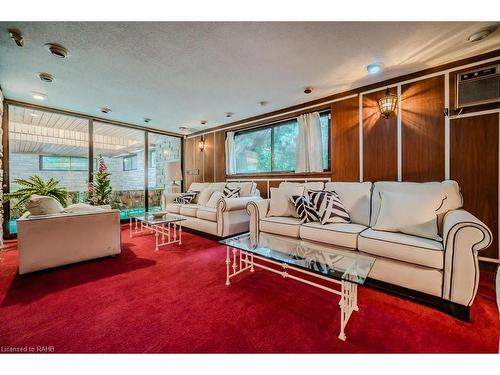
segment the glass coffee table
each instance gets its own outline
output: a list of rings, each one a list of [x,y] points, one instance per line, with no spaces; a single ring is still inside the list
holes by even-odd
[[[226,285],[230,285],[230,279],[245,271],[254,272],[255,267],[261,268],[279,274],[285,278],[293,279],[340,296],[339,304],[341,313],[339,340],[346,340],[345,328],[353,311],[358,311],[357,294],[357,286],[363,284],[368,276],[376,259],[359,253],[331,245],[328,246],[293,238],[260,232],[260,234],[254,236],[248,233],[219,241],[222,244],[226,245]],[[311,276],[333,283],[331,287],[311,281]],[[340,285],[340,289],[334,289],[333,285]],[[304,279],[304,275],[310,276]]]
[[[159,216],[154,216],[150,213],[144,214],[146,215],[130,217],[129,226],[129,238],[134,235],[147,233],[155,235],[155,251],[158,251],[159,247],[174,243],[182,244],[182,221],[187,220],[183,217],[174,215],[166,213],[166,214]]]

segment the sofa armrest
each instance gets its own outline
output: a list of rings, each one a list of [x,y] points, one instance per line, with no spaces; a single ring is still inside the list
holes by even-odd
[[[443,298],[462,305],[469,306],[472,304],[476,294],[479,282],[478,252],[487,248],[492,243],[492,234],[488,227],[473,215],[463,209],[451,210],[445,215],[443,223],[444,265],[443,282]]]
[[[249,225],[250,233],[253,235],[258,235],[259,227],[259,222],[260,218],[265,217],[269,209],[270,199],[262,199],[262,200],[250,202],[247,205],[247,211],[250,216],[250,221]]]
[[[180,196],[182,194],[180,193],[163,193],[161,197],[161,206],[163,210],[165,209],[167,204],[173,202],[175,198]]]
[[[248,203],[250,202],[259,201],[263,199],[259,196],[247,196],[249,197],[227,198],[222,198],[219,200],[217,205],[220,212],[224,212],[240,210],[246,209]]]

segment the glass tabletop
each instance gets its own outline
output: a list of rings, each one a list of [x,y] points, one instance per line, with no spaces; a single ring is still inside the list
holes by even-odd
[[[361,255],[357,251],[353,251],[331,245],[323,245],[308,241],[277,235],[265,233],[261,232],[258,236],[253,236],[248,233],[240,235],[219,241],[220,243],[258,256],[306,270],[307,271],[335,279],[349,281],[358,284],[363,284],[368,276],[376,259],[366,255]]]
[[[172,223],[186,220],[187,219],[183,217],[170,214],[167,213],[160,216],[153,216],[152,214],[148,213],[146,215],[138,216],[131,216],[130,219],[135,219],[146,223],[152,225],[164,224],[168,223]]]

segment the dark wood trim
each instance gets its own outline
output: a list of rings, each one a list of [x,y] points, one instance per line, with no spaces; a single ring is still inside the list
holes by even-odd
[[[322,107],[330,106],[331,103],[324,104],[325,102],[345,97],[378,88],[380,88],[442,71],[452,69],[461,66],[500,56],[500,48],[490,52],[440,65],[432,68],[426,69],[367,85],[354,88],[350,90],[335,94],[311,101],[284,108],[260,115],[251,117],[214,127],[207,130],[194,133],[189,136],[207,133],[213,131],[224,130],[230,127],[237,127],[233,130],[241,129],[248,127],[258,126],[259,122],[264,124],[268,118],[273,116],[277,116],[286,112],[290,112],[294,111],[300,114],[317,110]],[[306,110],[302,108],[311,106],[317,106],[319,107]],[[258,122],[247,126],[244,124],[254,121]],[[270,121],[279,121],[279,118]],[[288,117],[295,114],[289,114]],[[241,125],[241,127],[236,126]]]
[[[470,307],[462,305],[449,301],[443,299],[439,297],[391,284],[374,279],[368,278],[363,285],[365,286],[398,296],[398,297],[422,304],[436,309],[464,322],[470,322]]]
[[[251,178],[260,179],[269,179],[276,178],[280,179],[291,178],[312,178],[331,177],[331,171],[324,171],[326,172],[302,173],[295,173],[283,172],[267,173],[245,174],[225,175],[226,179],[253,179]]]
[[[42,106],[20,101],[8,99],[6,99],[3,101],[10,105],[21,106],[27,108],[39,110],[49,112],[61,114],[69,116],[81,118],[89,120],[91,119],[95,121],[101,122],[107,124],[131,128],[154,133],[166,135],[179,138],[185,137],[182,134],[160,130],[160,129],[149,128],[142,126],[98,117],[78,112],[74,112],[62,109],[50,107]]]
[[[9,162],[8,158],[9,152],[9,144],[8,140],[9,132],[9,110],[7,102],[4,99],[3,105],[2,132],[3,130],[2,145],[3,149],[2,150],[2,160],[3,178],[2,183],[3,195],[7,194],[10,190],[9,181]],[[9,228],[10,214],[10,202],[3,201],[3,236],[7,239],[12,238]]]
[[[93,182],[94,171],[93,154],[94,156],[93,133],[93,120],[89,118],[88,125],[89,142],[88,147],[88,155],[89,167],[88,182],[89,184]]]

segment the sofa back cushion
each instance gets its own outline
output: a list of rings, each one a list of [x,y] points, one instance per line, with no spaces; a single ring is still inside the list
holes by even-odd
[[[214,191],[216,191],[223,192],[226,185],[226,182],[214,182],[209,185],[209,188]]]
[[[304,182],[294,182],[284,181],[280,183],[279,188],[290,188],[303,187],[305,191],[303,192],[306,193],[310,190],[323,190],[324,188],[324,182],[320,181]]]
[[[427,182],[423,183],[409,182],[375,182],[372,195],[372,209],[370,222],[370,226],[374,226],[379,215],[381,202],[380,191],[407,193],[413,193],[431,195],[438,197],[446,197],[438,211],[436,213],[438,216],[438,225],[440,229],[442,226],[442,220],[444,216],[448,211],[462,207],[463,202],[458,183],[452,180],[446,180],[442,182]]]
[[[368,226],[370,222],[370,203],[372,184],[371,182],[327,182],[325,185],[325,190],[330,191],[334,191],[338,194],[343,205],[349,214],[352,223],[360,224]]]
[[[271,188],[270,191],[271,199],[270,197],[269,210],[266,216],[290,217],[294,217],[298,218],[299,216],[291,199],[292,196],[302,196],[304,191],[304,187],[297,187],[293,188]]]
[[[243,182],[227,182],[225,185],[231,189],[238,188],[239,186],[240,190],[240,197],[254,196],[256,193],[256,183],[252,181],[247,181]]]

